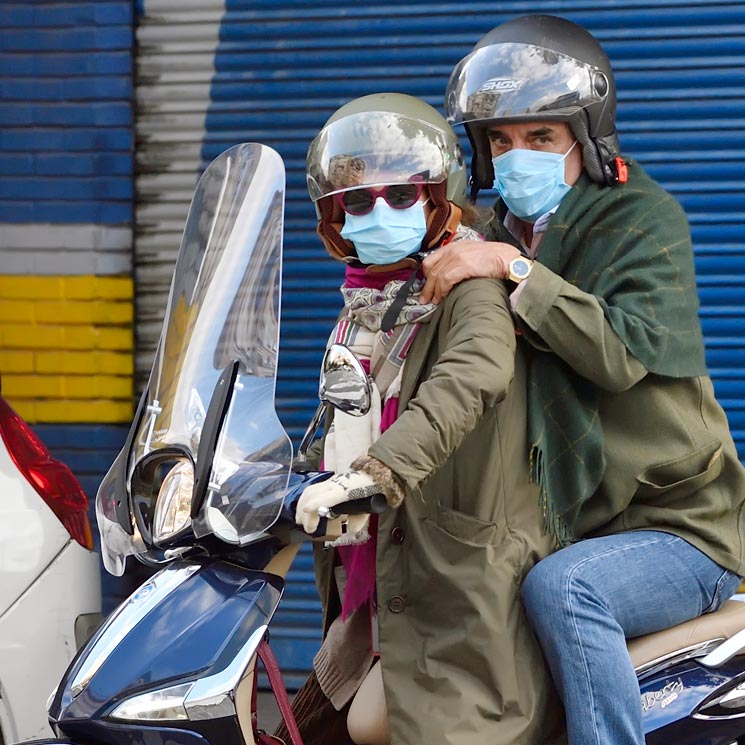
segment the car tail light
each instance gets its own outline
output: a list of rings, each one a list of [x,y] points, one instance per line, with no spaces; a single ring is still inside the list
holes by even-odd
[[[93,544],[90,525],[87,514],[88,500],[80,484],[67,465],[52,457],[47,448],[26,423],[7,403],[4,399],[0,398],[0,434],[12,459],[21,472],[66,528],[73,539],[86,548],[93,549]]]

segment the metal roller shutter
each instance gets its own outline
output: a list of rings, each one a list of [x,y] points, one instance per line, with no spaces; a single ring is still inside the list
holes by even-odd
[[[351,4],[301,0],[229,0],[225,3],[191,0],[174,9],[168,0],[145,0],[138,36],[138,178],[137,183],[138,371],[148,370],[187,203],[198,170],[225,148],[240,141],[260,141],[277,149],[286,162],[288,177],[283,305],[278,404],[281,418],[296,441],[313,409],[321,351],[337,309],[341,269],[328,259],[314,233],[315,215],[305,190],[304,162],[307,145],[330,114],[347,99],[390,89],[419,96],[440,109],[446,81],[453,66],[483,34],[502,21],[529,11],[559,14],[585,25],[604,43],[616,70],[620,102],[619,125],[624,153],[639,159],[683,204],[689,216],[694,237],[709,365],[721,400],[727,410],[741,454],[745,451],[745,388],[741,380],[745,357],[742,340],[745,288],[745,184],[741,169],[745,151],[740,130],[745,119],[745,3],[702,0],[695,5],[679,0],[616,1],[452,2],[419,1],[384,5],[368,0]],[[308,667],[318,643],[319,618],[308,553],[298,561],[274,634],[292,685]]]

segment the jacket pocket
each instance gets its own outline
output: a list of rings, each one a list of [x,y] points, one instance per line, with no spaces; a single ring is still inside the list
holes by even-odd
[[[499,529],[496,523],[485,521],[465,513],[450,509],[439,508],[436,518],[436,523],[441,529],[457,539],[473,545],[493,545],[499,537]]]
[[[713,440],[705,445],[681,457],[649,467],[636,477],[639,483],[637,496],[655,498],[663,495],[667,498],[678,499],[694,493],[716,479],[721,472],[723,463],[723,452],[722,443],[718,440]]]

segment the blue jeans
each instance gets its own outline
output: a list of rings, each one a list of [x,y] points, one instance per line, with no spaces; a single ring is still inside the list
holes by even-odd
[[[633,531],[610,536],[583,540],[543,559],[528,574],[523,587],[523,598],[528,617],[535,631],[565,707],[569,745],[644,745],[639,687],[626,646],[626,639],[664,629],[716,609],[737,590],[741,580],[734,573],[724,569],[681,538],[658,531]]]

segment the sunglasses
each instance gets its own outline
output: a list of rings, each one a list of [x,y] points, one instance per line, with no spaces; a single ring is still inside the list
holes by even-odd
[[[377,198],[381,196],[391,208],[402,210],[412,207],[420,198],[423,187],[423,182],[408,182],[410,183],[388,185],[377,188],[368,187],[349,190],[344,192],[339,192],[333,195],[336,202],[345,213],[357,216],[368,214],[373,210]]]

